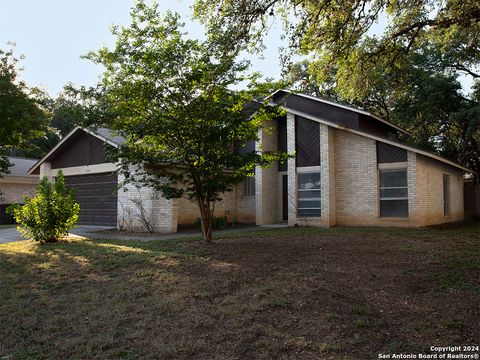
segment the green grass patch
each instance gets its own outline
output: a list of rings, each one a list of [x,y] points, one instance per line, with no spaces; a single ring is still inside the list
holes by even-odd
[[[480,336],[476,314],[478,303],[477,281],[479,277],[478,238],[471,223],[455,227],[419,229],[343,228],[286,228],[218,234],[216,244],[206,248],[195,238],[154,241],[92,240],[71,239],[42,245],[29,241],[0,244],[0,359],[113,358],[117,359],[210,358],[241,359],[246,358],[365,359],[397,349],[405,352],[419,351],[441,339],[452,344]]]

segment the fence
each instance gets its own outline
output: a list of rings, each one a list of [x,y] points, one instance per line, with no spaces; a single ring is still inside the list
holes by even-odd
[[[465,184],[464,191],[464,202],[465,218],[480,218],[480,184]]]

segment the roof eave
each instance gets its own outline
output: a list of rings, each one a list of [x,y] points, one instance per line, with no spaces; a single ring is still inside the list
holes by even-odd
[[[311,120],[316,121],[335,128],[346,131],[378,141],[384,142],[404,149],[415,153],[429,157],[449,165],[460,169],[467,173],[476,174],[476,172],[463,166],[464,165],[459,164],[435,154],[400,143],[384,138],[370,134],[362,132],[344,125],[340,125],[318,117],[289,108],[282,105],[282,108],[294,114],[307,118]]]
[[[292,95],[296,95],[316,101],[331,105],[340,108],[358,113],[369,116],[407,135],[412,136],[412,134],[406,130],[379,117],[365,110],[354,108],[346,105],[340,104],[313,96],[296,92],[286,89],[279,89],[274,92],[266,98],[273,97],[277,93],[282,91]]]

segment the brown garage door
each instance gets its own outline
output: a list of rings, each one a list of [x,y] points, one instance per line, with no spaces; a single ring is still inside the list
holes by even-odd
[[[111,226],[115,227],[117,224],[117,173],[103,173],[101,174],[96,174],[73,176],[65,176],[65,182],[67,186],[75,189],[77,202],[80,204],[79,224],[90,225],[98,225]]]

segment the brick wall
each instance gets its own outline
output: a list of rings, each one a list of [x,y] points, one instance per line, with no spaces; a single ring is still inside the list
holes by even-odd
[[[140,209],[136,206],[132,200],[139,199],[142,203],[145,211],[150,220],[153,224],[156,232],[165,233],[171,233],[176,232],[178,226],[191,226],[200,216],[197,204],[194,202],[184,198],[168,200],[163,198],[159,193],[143,185],[140,189],[130,183],[122,186],[118,192],[118,227],[126,230],[133,231],[145,231],[145,228],[140,219]],[[214,216],[219,217],[226,216],[229,222],[236,220],[241,223],[255,223],[255,197],[243,197],[241,193],[242,185],[240,183],[233,191],[226,193],[222,196],[222,201],[215,203],[215,209]],[[119,184],[123,184],[124,178],[119,173]]]
[[[341,130],[335,129],[335,133],[336,219],[337,225],[405,226],[422,226],[463,220],[463,176],[462,171],[433,159],[408,151],[407,176],[408,186],[409,218],[379,218],[379,207],[378,172],[376,160],[376,148],[374,140]],[[448,217],[443,215],[443,174],[450,174],[451,204],[451,213]]]
[[[419,189],[418,216],[419,225],[423,226],[451,222],[460,221],[464,219],[464,206],[463,195],[464,183],[462,171],[450,166],[426,157],[422,155],[417,154],[417,166],[416,177]],[[450,214],[444,216],[443,197],[443,174],[450,175]]]
[[[250,223],[254,222],[254,198],[252,197],[245,198],[241,197],[241,184],[232,191],[222,195],[222,201],[216,202],[215,207],[214,216],[219,217],[227,216],[227,222],[232,222],[235,218],[238,222],[245,223]],[[192,225],[200,216],[198,205],[194,202],[184,198],[174,199],[175,206],[177,213],[177,220],[179,225]]]
[[[288,208],[289,224],[321,226],[345,225],[374,226],[422,226],[446,222],[463,220],[463,179],[461,171],[436,160],[408,151],[408,162],[403,164],[407,169],[409,212],[409,218],[379,218],[379,194],[376,140],[320,124],[320,148],[321,166],[315,169],[321,172],[322,202],[322,216],[318,218],[297,218],[297,170],[294,158],[288,160]],[[255,179],[256,195],[247,197],[243,196],[243,185],[239,184],[234,191],[225,194],[222,201],[216,204],[215,216],[227,216],[228,221],[236,220],[243,223],[272,224],[281,222],[281,203],[282,195],[277,164],[273,163],[270,167],[264,168],[257,167]],[[126,221],[132,229],[142,230],[142,226],[138,219],[138,211],[131,203],[130,199],[141,197],[146,210],[155,224],[156,232],[175,232],[178,225],[192,225],[200,215],[196,204],[186,199],[165,200],[151,189],[144,188],[140,191],[129,183],[127,192],[119,190],[119,226],[122,218],[124,226]],[[260,141],[256,143],[256,151],[277,150],[277,132],[276,123],[272,121],[269,130],[262,130],[259,135]],[[447,216],[443,216],[443,174],[450,174],[451,204],[451,213]],[[287,117],[287,152],[295,153],[295,122],[294,115],[289,113]],[[119,182],[123,181],[119,175]]]
[[[236,214],[238,222],[248,224],[255,224],[255,208],[256,204],[255,200],[255,196],[243,196],[243,184],[239,184],[237,190],[237,209]]]
[[[335,170],[336,180],[335,184],[336,198],[336,223],[339,225],[365,225],[378,224],[378,182],[376,152],[376,145],[374,140],[341,130],[335,129]]]
[[[164,233],[173,233],[177,231],[177,212],[174,206],[173,200],[168,200],[162,197],[151,188],[144,186],[139,188],[133,183],[124,184],[125,177],[119,173],[118,180],[120,187],[118,191],[118,228],[130,231],[145,231],[146,229],[141,220],[141,209],[135,205],[135,201],[139,200],[148,220],[153,226],[155,232]]]
[[[0,179],[0,204],[4,204],[23,203],[23,198],[26,194],[31,197],[36,194],[36,187],[38,184],[37,180],[33,183],[19,183],[12,180],[6,176],[2,179]]]

